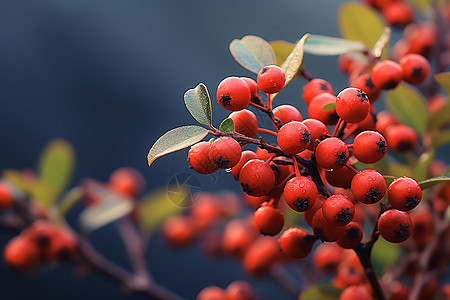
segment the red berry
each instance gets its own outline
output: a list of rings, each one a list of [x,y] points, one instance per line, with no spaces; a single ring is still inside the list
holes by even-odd
[[[13,268],[24,271],[32,268],[38,263],[39,255],[39,251],[35,244],[25,236],[19,235],[9,241],[4,249],[4,258],[7,264]]]
[[[245,254],[242,261],[244,269],[251,275],[263,275],[267,273],[273,265],[280,261],[283,257],[281,253],[278,245],[275,239],[271,237],[265,236],[257,239],[249,248]]]
[[[247,205],[251,208],[256,209],[260,207],[262,203],[269,200],[269,197],[265,195],[263,196],[251,196],[245,193],[243,193],[243,196]]]
[[[237,219],[233,219],[226,224],[223,232],[221,245],[224,253],[233,257],[238,258],[242,258],[245,253],[255,239],[257,234],[253,224],[249,224],[248,220]]]
[[[387,22],[393,26],[398,27],[403,27],[411,23],[414,19],[414,11],[409,4],[400,1],[395,3],[390,4],[384,7],[382,11],[383,15]]]
[[[238,164],[241,157],[242,152],[241,147],[237,141],[230,137],[220,137],[213,142],[210,148],[209,155],[210,160],[220,169],[226,169],[231,168]]]
[[[201,290],[198,294],[196,298],[196,300],[225,300],[225,292],[222,288],[215,286],[210,286]]]
[[[403,124],[395,125],[390,126],[386,131],[386,139],[388,143],[390,149],[396,152],[401,153],[406,153],[411,151],[415,149],[417,142],[417,134],[412,128],[408,126]]]
[[[265,67],[258,73],[257,78],[257,83],[260,90],[266,93],[271,94],[279,92],[284,86],[286,81],[284,72],[281,68],[275,65],[272,65]]]
[[[345,234],[344,236],[337,240],[337,244],[343,248],[347,249],[351,249],[355,248],[360,245],[363,236],[363,232],[362,228],[360,224],[356,222],[350,222],[346,227]]]
[[[282,150],[288,154],[293,155],[298,153],[306,149],[309,145],[311,140],[310,133],[307,127],[301,122],[296,121],[292,121],[282,126],[278,133],[277,140],[278,144]]]
[[[396,125],[400,123],[399,122],[392,113],[386,110],[379,112],[376,116],[377,118],[375,126],[375,130],[382,134],[382,135],[386,137],[387,128],[392,125]]]
[[[403,71],[400,65],[393,61],[389,60],[385,60],[377,63],[372,70],[371,75],[372,81],[374,85],[380,89],[386,90],[393,89],[401,82],[403,75]]]
[[[257,230],[259,230],[262,234],[267,235],[273,236],[279,233],[282,229],[284,225],[284,216],[282,212],[278,209],[267,205],[263,205],[255,212],[253,217],[255,226]]]
[[[322,207],[314,214],[312,221],[312,226],[314,233],[314,235],[322,241],[333,242],[344,236],[345,232],[346,226],[336,226],[328,222],[325,218],[322,212]]]
[[[324,123],[318,120],[309,118],[310,119],[307,119],[302,122],[308,129],[310,133],[311,139],[311,141],[307,149],[313,151],[315,148],[316,144],[316,140],[318,140],[317,143],[325,136],[329,134],[329,130],[328,129]]]
[[[370,103],[371,103],[375,102],[378,98],[380,93],[380,89],[375,86],[372,81],[370,73],[365,73],[361,75],[352,80],[350,86],[356,88],[360,89],[366,93],[368,97]]]
[[[135,197],[142,193],[145,188],[145,180],[142,174],[138,171],[132,168],[119,168],[112,173],[109,179],[109,186],[115,191],[120,193],[134,198]],[[206,156],[208,153],[206,151]]]
[[[408,53],[414,53],[422,55],[426,57],[430,56],[438,39],[438,33],[437,28],[435,23],[431,22],[425,23],[414,23],[410,24],[405,28],[404,33],[405,37],[409,43],[409,48]]]
[[[387,193],[388,200],[392,207],[399,210],[405,211],[410,210],[416,207],[420,202],[422,198],[422,192],[421,188],[417,182],[413,179],[409,177],[404,176],[396,179],[390,184],[388,188]]]
[[[362,286],[356,285],[352,285],[344,289],[339,298],[339,300],[370,300],[374,299],[368,291],[367,289]]]
[[[298,110],[298,109],[291,105],[280,105],[273,109],[274,116],[280,120],[282,125],[283,125],[292,121],[299,121],[299,122],[303,121],[303,119],[301,114]]]
[[[236,180],[239,180],[239,175],[242,168],[245,163],[252,159],[256,159],[257,157],[256,153],[252,151],[248,150],[242,152],[241,158],[238,163],[237,165],[232,168],[231,173]]]
[[[401,59],[399,63],[403,70],[403,80],[409,83],[414,84],[419,84],[425,81],[428,77],[430,71],[430,67],[429,63],[426,58],[421,55],[417,54],[408,54]]]
[[[273,153],[270,153],[265,149],[259,147],[258,146],[256,150],[256,154],[258,158],[258,159],[265,160],[270,159],[268,158],[272,157]]]
[[[326,180],[329,184],[335,187],[349,188],[351,186],[351,182],[355,174],[354,170],[346,167],[330,170],[325,170],[325,174]]]
[[[310,179],[301,175],[300,177],[295,177],[286,182],[284,189],[284,197],[286,202],[293,210],[301,212],[307,211],[313,207],[317,198],[319,194],[316,186],[314,182]]]
[[[342,226],[346,225],[352,221],[355,214],[355,208],[352,202],[346,197],[338,194],[339,195],[333,195],[326,199],[322,207],[322,212],[326,221],[336,226]]]
[[[198,173],[203,174],[211,174],[218,170],[217,166],[214,162],[210,160],[209,156],[209,152],[211,147],[211,142],[201,142],[192,146],[188,153],[188,160],[191,168]]]
[[[252,111],[245,109],[239,111],[233,112],[228,116],[233,120],[234,124],[235,131],[249,137],[256,138],[258,133],[258,123],[257,119],[255,115]]]
[[[57,231],[52,243],[51,244],[49,249],[50,257],[56,260],[61,261],[66,261],[73,258],[75,256],[78,246],[77,241],[74,235],[70,232],[66,230],[59,228]]]
[[[303,91],[302,96],[305,102],[309,105],[312,99],[319,94],[326,93],[333,94],[333,90],[330,84],[326,80],[317,78],[311,80],[303,87]]]
[[[378,221],[378,227],[380,235],[387,241],[394,243],[399,243],[404,241],[408,239],[412,230],[412,224],[411,217],[405,212],[394,209],[390,209],[381,215]]]
[[[326,169],[333,169],[342,168],[347,163],[349,156],[349,152],[346,144],[339,138],[332,137],[324,140],[320,142],[316,148],[315,152],[317,163],[322,167]]]
[[[10,207],[13,203],[14,198],[10,187],[6,184],[2,182],[0,182],[0,211],[6,209]]]
[[[319,209],[321,209],[323,204],[325,200],[323,196],[319,194],[319,196],[317,197],[315,202],[313,206],[308,210],[304,212],[304,219],[306,223],[312,227],[312,221],[315,214]]]
[[[179,248],[185,247],[191,244],[194,240],[195,236],[194,227],[191,220],[188,217],[180,215],[175,215],[165,220],[161,228],[162,234],[165,239],[171,246]]]
[[[356,123],[360,122],[365,119],[368,114],[370,110],[370,106],[369,99],[366,93],[359,89],[355,88],[346,88],[339,93],[336,98],[335,110],[339,117],[343,120],[350,123]]]
[[[216,94],[218,103],[224,108],[231,111],[237,111],[246,108],[250,102],[251,98],[251,92],[250,88],[247,83],[243,80],[237,77],[228,77],[221,81],[217,89],[217,93]]]
[[[228,285],[228,286],[225,291],[225,299],[223,300],[252,300],[256,299],[252,288],[250,284],[244,281],[235,281]]]
[[[242,168],[239,176],[239,180],[244,192],[252,196],[261,196],[265,195],[271,191],[274,185],[275,181],[275,176],[269,164],[261,160],[257,159],[252,159],[247,162]]]
[[[323,243],[317,247],[314,251],[313,256],[313,262],[315,266],[320,270],[324,272],[335,272],[338,266],[342,263],[343,255],[343,249],[333,243]]]
[[[334,108],[327,110],[323,110],[322,107],[327,104],[336,102],[336,98],[334,95],[327,93],[322,93],[314,97],[310,102],[308,106],[308,112],[309,118],[318,120],[322,122],[327,125],[331,125],[336,124],[339,118],[336,113]]]
[[[371,169],[366,169],[357,173],[354,177],[351,183],[351,189],[355,199],[363,203],[368,204],[372,204],[377,202],[383,198],[386,192],[386,182],[382,175],[378,171]]]
[[[258,86],[255,80],[252,79],[247,77],[240,77],[240,79],[244,80],[246,82],[250,89],[252,98],[258,96]]]
[[[364,163],[369,164],[377,162],[383,158],[387,150],[387,146],[385,138],[379,133],[375,131],[363,131],[355,137],[353,145],[353,154],[359,161]]]
[[[317,238],[309,234],[304,230],[296,227],[292,227],[285,231],[284,231],[279,240],[280,247],[282,251],[288,258],[295,259],[300,259],[306,257],[311,251],[315,241],[317,240]]]

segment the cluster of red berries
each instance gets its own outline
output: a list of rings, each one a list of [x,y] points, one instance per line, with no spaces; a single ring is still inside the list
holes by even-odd
[[[390,25],[398,27],[403,27],[414,21],[414,10],[411,5],[407,2],[402,0],[364,0],[364,2],[368,4],[374,8],[382,13],[385,19]]]
[[[251,286],[248,282],[244,281],[234,281],[227,286],[225,290],[217,286],[210,286],[205,288],[200,291],[195,300],[252,300],[256,299],[255,294]]]
[[[9,241],[4,250],[4,258],[7,264],[16,269],[24,271],[29,270],[41,263],[52,262],[60,262],[68,260],[75,256],[77,249],[77,241],[73,234],[65,229],[49,222],[45,220],[36,220],[33,224]]]

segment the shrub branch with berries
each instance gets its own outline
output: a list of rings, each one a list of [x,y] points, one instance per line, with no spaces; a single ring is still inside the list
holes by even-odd
[[[445,276],[445,266],[449,261],[449,245],[444,240],[449,238],[448,197],[442,198],[449,186],[447,182],[450,178],[440,160],[434,160],[437,148],[450,142],[447,126],[450,120],[450,108],[445,96],[439,93],[438,82],[447,92],[450,88],[450,73],[441,73],[447,69],[448,15],[442,14],[438,1],[429,6],[433,18],[426,22],[413,22],[414,10],[408,3],[401,1],[375,1],[366,1],[370,6],[353,2],[344,4],[338,15],[344,39],[306,34],[295,44],[279,41],[270,43],[256,36],[246,36],[230,43],[230,52],[239,64],[257,75],[256,79],[232,76],[221,80],[216,89],[216,102],[231,113],[217,128],[213,125],[210,95],[203,83],[185,93],[184,101],[191,115],[205,127],[194,125],[176,128],[168,132],[155,142],[148,155],[149,166],[158,157],[191,146],[188,155],[189,167],[201,174],[211,174],[220,169],[229,169],[254,208],[253,225],[240,224],[248,230],[252,225],[260,234],[272,237],[258,238],[239,255],[245,269],[252,275],[267,273],[274,265],[307,257],[312,250],[318,257],[317,268],[337,271],[332,285],[342,291],[340,299],[421,299],[435,292],[429,285],[436,287]],[[349,85],[335,95],[330,83],[309,73],[302,64],[304,52],[315,55],[339,55],[338,66],[348,77]],[[402,243],[404,255],[397,266],[385,269],[380,282],[372,262],[372,251],[380,236],[389,243]],[[308,108],[307,115],[291,105],[275,105],[281,91],[296,77],[302,77],[308,80],[298,101],[304,101]],[[385,26],[377,11],[381,12],[388,24],[401,28],[405,26],[404,35],[390,52],[388,48],[392,29]],[[270,119],[272,128],[261,128],[254,111],[262,112]],[[373,103],[384,96],[388,110],[377,112]],[[417,269],[411,274],[402,264],[414,264],[413,254],[418,260]],[[273,249],[260,254],[253,244]],[[285,219],[293,215],[296,221],[287,223]],[[327,243],[314,248],[317,240]],[[434,263],[432,255],[443,256]],[[233,235],[226,226],[224,235]],[[305,292],[300,299],[310,299]],[[201,141],[209,135],[213,137],[207,141]]]

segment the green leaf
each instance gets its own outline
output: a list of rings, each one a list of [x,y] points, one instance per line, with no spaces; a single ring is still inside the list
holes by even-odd
[[[425,101],[423,95],[416,89],[402,82],[397,88],[387,93],[386,104],[390,111],[401,121],[415,130],[419,133],[423,133],[427,124],[427,109],[425,105]]]
[[[372,50],[372,55],[377,58],[380,58],[382,55],[384,50],[389,44],[389,43],[391,36],[391,30],[389,27],[385,27],[383,32],[380,37],[375,44]]]
[[[418,9],[424,14],[427,16],[431,17],[430,14],[432,13],[431,6],[431,1],[429,0],[408,0],[408,2],[415,6]],[[447,0],[443,0],[445,1]]]
[[[440,109],[430,115],[428,119],[428,126],[427,126],[430,131],[437,129],[444,126],[449,123],[450,123],[450,101],[447,102],[447,103],[443,105]]]
[[[257,74],[262,68],[266,66],[275,64],[276,60],[274,52],[270,44],[266,41],[258,36],[248,35],[239,40],[240,39],[235,39],[230,43],[229,48],[231,53],[235,60],[245,68]]]
[[[209,94],[206,86],[202,82],[196,86],[196,87],[185,92],[184,97],[184,101],[187,108],[191,114],[199,123],[210,126],[212,122],[212,115],[211,102]]]
[[[417,181],[421,181],[426,179],[428,174],[429,167],[431,163],[434,159],[435,155],[434,151],[429,151],[431,152],[426,152],[424,153],[420,156],[415,168],[413,178]]]
[[[411,167],[407,165],[396,163],[391,163],[389,166],[388,174],[393,176],[396,177],[400,177],[404,176],[413,177],[413,171]]]
[[[385,178],[386,184],[388,187],[397,177],[389,175],[383,175],[384,180]]]
[[[400,246],[397,244],[390,243],[380,237],[373,246],[371,258],[374,263],[384,269],[388,266],[393,265],[397,260],[400,254]]]
[[[111,191],[105,187],[103,185],[92,180],[84,182],[83,187],[87,194],[100,202],[90,206],[83,210],[79,217],[79,221],[83,232],[88,233],[93,231],[120,218],[131,212],[134,206],[133,201],[117,193]]]
[[[299,296],[299,300],[318,300],[316,299],[325,300],[338,300],[340,295],[342,291],[334,286],[333,284],[329,283],[318,283],[304,290]]]
[[[321,109],[322,109],[322,111],[334,110],[335,108],[335,102],[330,102],[332,103],[327,103],[324,105],[323,105]]]
[[[450,143],[450,130],[443,130],[432,136],[432,143],[433,147],[439,147],[446,144]]]
[[[450,72],[446,72],[444,73],[440,73],[435,75],[434,77],[436,81],[440,84],[447,94],[448,97],[450,97]]]
[[[442,183],[446,181],[450,181],[450,174],[447,174],[443,175],[432,178],[418,182],[422,189],[422,190],[427,189],[435,185]]]
[[[364,50],[366,47],[362,42],[358,41],[353,41],[345,39],[333,37],[311,34],[308,38],[305,43],[304,48],[305,53],[316,55],[321,55],[328,56],[337,55]]]
[[[279,40],[276,41],[271,41],[270,44],[271,45],[276,57],[276,65],[281,66],[281,65],[286,59],[292,51],[294,48],[294,44],[289,42]]]
[[[359,162],[358,161],[355,165],[361,169],[374,169],[381,173],[381,174],[385,174],[388,173],[389,169],[389,162],[385,155],[382,159],[375,163],[371,164],[366,164]]]
[[[74,167],[74,151],[71,145],[65,140],[58,139],[49,143],[44,150],[41,156],[38,167],[38,175],[39,179],[48,184],[54,191],[56,197],[66,190],[72,176]]]
[[[384,23],[378,14],[372,9],[362,3],[354,2],[345,2],[340,8],[338,14],[338,22],[341,34],[345,39],[361,41],[369,48],[372,48],[385,29]]]
[[[141,228],[149,231],[157,228],[164,220],[173,215],[182,212],[185,206],[187,206],[182,204],[187,202],[189,195],[189,190],[181,185],[178,186],[170,186],[167,188],[156,190],[146,195],[140,200],[138,204],[139,220]]]
[[[59,214],[63,216],[66,215],[75,204],[82,199],[83,195],[83,190],[79,187],[75,187],[64,193],[62,197],[58,204],[58,208]]]
[[[192,145],[202,140],[208,133],[208,129],[199,126],[191,125],[187,125],[189,126],[184,126],[173,129],[167,132],[157,140],[149,151],[147,158],[149,166],[153,163],[153,161],[157,158],[176,151],[183,149]]]
[[[235,130],[234,121],[230,118],[225,118],[227,119],[223,120],[219,127],[219,130],[222,132],[234,132]]]

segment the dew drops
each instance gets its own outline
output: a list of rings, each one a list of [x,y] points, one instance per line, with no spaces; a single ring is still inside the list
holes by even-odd
[[[224,172],[231,173],[232,169],[230,168],[224,170],[226,171]]]
[[[302,180],[299,184],[300,187],[304,187],[305,185],[305,184]]]

